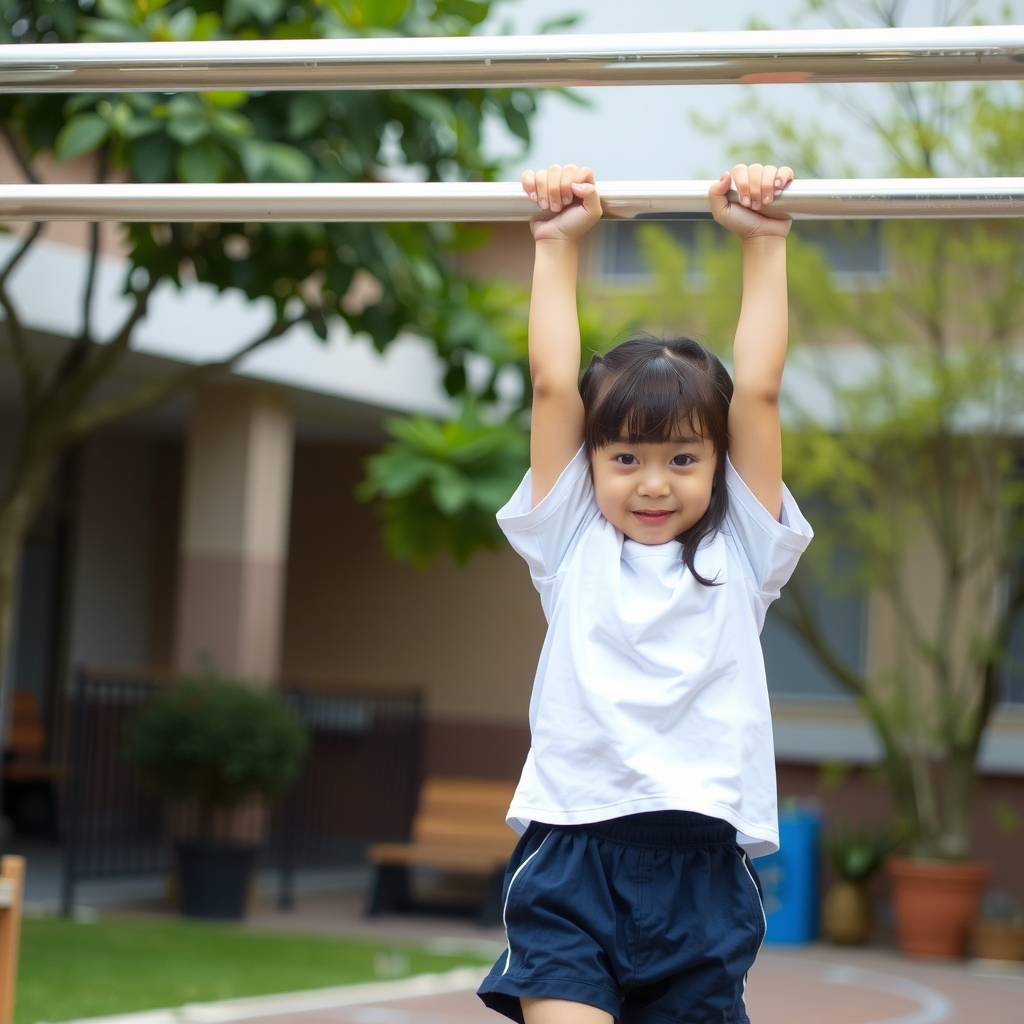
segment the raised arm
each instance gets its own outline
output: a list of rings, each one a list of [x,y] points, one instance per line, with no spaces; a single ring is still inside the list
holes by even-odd
[[[794,176],[788,167],[736,165],[730,178],[741,202],[731,204],[726,196],[731,182],[727,173],[708,191],[715,219],[741,237],[743,246],[741,307],[734,343],[734,391],[729,413],[729,455],[734,467],[755,496],[776,519],[782,511],[782,453],[780,407],[780,390],[788,340],[788,301],[786,267],[786,239],[790,226],[789,219],[770,218],[762,213]]]
[[[529,358],[533,397],[531,420],[531,461],[532,499],[535,506],[546,496],[583,441],[583,407],[578,388],[581,355],[576,293],[579,241],[602,215],[593,175],[588,168],[555,165],[545,171],[523,173],[523,189],[549,217],[533,221],[536,250],[529,319]]]

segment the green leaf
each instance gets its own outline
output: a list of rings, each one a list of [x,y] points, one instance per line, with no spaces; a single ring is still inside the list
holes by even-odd
[[[55,147],[56,158],[61,161],[73,159],[93,151],[107,140],[110,130],[110,124],[98,114],[89,112],[76,115],[67,122],[58,134]]]
[[[253,134],[253,127],[249,119],[243,115],[233,110],[211,109],[206,112],[207,121],[212,128],[224,135],[231,137],[243,137]]]
[[[447,17],[456,17],[465,21],[470,27],[480,24],[489,16],[491,4],[488,0],[439,0],[436,4],[438,10],[441,15]]]
[[[569,28],[575,27],[581,21],[581,15],[576,13],[567,15],[557,16],[553,18],[547,19],[541,23],[537,30],[539,34],[559,33]]]
[[[163,133],[155,133],[138,140],[132,149],[131,166],[133,179],[142,182],[160,182],[169,180],[174,170],[175,147],[169,138]]]
[[[309,158],[299,150],[287,144],[251,139],[242,141],[239,147],[239,154],[247,176],[251,180],[307,181],[312,177],[313,165]]]
[[[409,7],[410,0],[331,0],[330,6],[345,24],[357,29],[364,30],[370,28],[393,28],[401,21]]]
[[[300,139],[309,135],[321,126],[327,115],[330,102],[329,97],[321,93],[300,93],[291,98],[288,107],[288,135],[293,139]]]
[[[210,106],[219,109],[236,109],[244,105],[248,101],[249,93],[238,90],[221,90],[198,94],[201,100]]]
[[[202,111],[187,110],[176,114],[172,113],[167,125],[167,133],[176,141],[185,146],[189,146],[210,134],[211,127]]]
[[[250,18],[265,26],[270,25],[282,14],[287,5],[287,0],[227,0],[224,11],[225,26],[231,30],[236,29]]]
[[[81,22],[83,30],[81,37],[82,41],[108,41],[112,42],[141,41],[145,40],[145,34],[133,25],[116,20],[91,18],[82,18]]]
[[[180,151],[175,162],[175,167],[178,177],[184,182],[216,182],[224,179],[225,159],[214,142],[208,138],[204,140],[184,148]]]
[[[323,314],[322,310],[314,308],[309,311],[308,320],[317,337],[322,341],[327,341],[328,337],[328,324]]]
[[[189,38],[193,41],[204,41],[211,40],[217,36],[221,25],[221,19],[218,13],[208,12],[198,16]]]
[[[136,21],[137,14],[135,5],[129,0],[97,0],[96,11],[101,17],[130,24]],[[154,7],[161,5],[155,3]]]
[[[172,39],[179,41],[190,40],[197,18],[197,14],[194,8],[185,7],[173,14],[167,24],[167,30]]]
[[[463,476],[448,467],[439,467],[436,473],[431,492],[438,509],[444,514],[451,516],[460,510],[469,502],[472,492],[471,482]]]

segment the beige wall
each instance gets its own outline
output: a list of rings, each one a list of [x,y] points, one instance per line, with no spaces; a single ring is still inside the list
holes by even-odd
[[[274,386],[236,383],[200,388],[194,400],[186,448],[180,541],[181,567],[174,661],[180,669],[192,670],[208,659],[222,672],[243,678],[270,680],[278,675],[292,460],[293,432],[286,394]]]
[[[282,666],[284,676],[325,677],[372,683],[419,683],[425,687],[431,717],[486,720],[525,726],[531,685],[545,628],[540,606],[524,563],[505,545],[498,553],[482,553],[460,570],[443,557],[425,574],[391,559],[382,548],[380,524],[371,508],[356,502],[352,491],[361,478],[361,462],[371,451],[328,442],[296,445]]]

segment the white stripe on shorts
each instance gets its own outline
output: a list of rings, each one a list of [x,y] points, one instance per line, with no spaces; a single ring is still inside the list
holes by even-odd
[[[503,977],[507,972],[510,966],[511,948],[507,925],[507,909],[508,901],[512,891],[513,886],[520,873],[540,851],[543,846],[554,830],[550,829],[535,851],[521,863],[511,878],[503,907],[503,925],[505,930],[507,949],[505,966],[502,972]]]

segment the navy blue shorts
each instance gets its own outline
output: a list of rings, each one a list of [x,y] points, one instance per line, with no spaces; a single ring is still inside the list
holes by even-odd
[[[506,873],[503,897],[508,948],[483,982],[478,993],[487,1006],[522,1024],[520,997],[569,1000],[598,1007],[623,1024],[662,1024],[667,1021],[701,1024],[749,1024],[743,1001],[746,976],[764,938],[765,922],[756,872],[735,840],[736,829],[721,820],[690,812],[670,811],[635,815],[593,824],[560,827],[533,822],[516,847]]]

